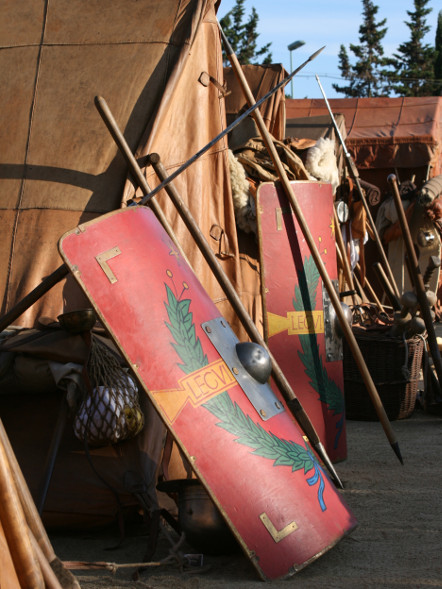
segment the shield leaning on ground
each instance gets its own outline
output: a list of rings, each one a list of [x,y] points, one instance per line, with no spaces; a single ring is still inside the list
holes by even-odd
[[[266,340],[270,349],[311,420],[331,460],[337,462],[346,458],[347,454],[346,440],[342,341],[336,330],[336,316],[307,244],[284,193],[272,183],[262,183],[257,191],[257,214],[262,284],[264,328]],[[313,236],[332,283],[337,286],[337,266],[333,214],[333,198],[330,184],[298,181],[291,184],[307,224]]]
[[[60,253],[141,384],[243,549],[264,580],[288,576],[301,569],[334,545],[356,526],[356,520],[316,459],[281,399],[269,387],[245,376],[235,352],[237,339],[189,267],[150,210],[143,207],[130,207],[104,216],[80,226],[64,235],[59,242]]]

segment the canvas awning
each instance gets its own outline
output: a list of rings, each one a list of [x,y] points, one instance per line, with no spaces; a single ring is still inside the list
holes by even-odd
[[[395,170],[403,170],[404,178],[415,170],[423,181],[427,173],[431,177],[442,173],[441,153],[442,149],[442,97],[388,98],[372,98],[329,99],[330,108],[334,114],[342,114],[345,118],[347,136],[346,144],[359,170],[364,174],[368,171],[379,170],[383,172],[378,178],[386,182],[387,175]],[[329,114],[324,99],[287,99],[286,104],[287,120],[302,117],[312,117]]]

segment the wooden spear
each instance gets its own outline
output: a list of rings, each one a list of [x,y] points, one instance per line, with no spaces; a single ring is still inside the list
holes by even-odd
[[[29,536],[27,523],[20,503],[3,443],[0,440],[0,519],[11,556],[22,589],[44,589],[45,585],[42,573]]]
[[[401,306],[400,301],[396,296],[390,284],[382,266],[380,262],[376,262],[372,265],[381,286],[391,305],[394,310],[399,311],[401,310]]]
[[[290,385],[244,306],[239,296],[224,271],[186,205],[172,185],[172,180],[167,175],[165,169],[162,165],[158,154],[151,154],[149,159],[160,179],[167,180],[165,187],[176,209],[201,251],[249,336],[252,340],[265,348],[269,354],[272,364],[272,374],[290,410],[316,450],[339,487],[344,488],[324,447],[312,423],[292,389]],[[101,96],[95,99],[96,107],[125,159],[132,173],[137,180],[144,196],[142,203],[150,203],[152,192],[131,150],[119,128],[106,102]]]
[[[31,494],[8,437],[1,419],[0,420],[0,444],[2,444],[9,464],[11,473],[30,533],[32,533],[31,542],[35,539],[49,564],[56,575],[58,579],[63,579],[62,586],[71,589],[80,589],[80,585],[72,573],[65,568],[62,562],[56,555],[50,540],[44,527]]]
[[[349,262],[345,250],[345,246],[340,228],[339,221],[337,217],[336,210],[334,210],[334,215],[336,231],[336,238],[338,257],[344,269],[344,273],[350,288],[350,292],[352,295],[353,304],[356,304],[354,296],[356,292],[353,281],[357,283],[361,297],[368,301],[368,299],[364,287],[363,288],[361,282],[363,275],[359,263],[356,263],[355,267],[358,271],[360,276],[359,282],[356,275],[352,274]],[[365,287],[372,298],[372,300],[376,305],[378,307],[379,311],[385,313],[385,310],[381,303],[368,279],[365,276]]]
[[[336,133],[341,144],[346,162],[351,175],[356,185],[357,190],[362,202],[372,231],[374,235],[377,248],[379,254],[389,278],[391,284],[397,297],[400,297],[399,291],[384,249],[378,232],[359,180],[359,174],[343,139],[332,112],[326,96],[318,76],[316,74],[316,79],[322,93],[329,113]]]
[[[271,136],[267,129],[259,110],[255,110],[252,115],[259,129],[267,149],[271,157],[279,178],[311,253],[339,320],[340,324],[356,363],[360,371],[365,385],[388,440],[399,461],[403,464],[402,458],[398,443],[378,393],[350,325],[347,320],[340,302],[305,219],[297,201],[294,192],[275,147]],[[223,31],[219,25],[220,31],[228,58],[245,95],[249,105],[253,105],[255,100],[239,63]]]
[[[409,266],[420,308],[421,313],[427,330],[429,347],[438,378],[440,389],[442,382],[442,363],[433,323],[430,306],[428,301],[423,277],[421,273],[414,246],[399,191],[396,176],[392,174],[387,178],[393,189],[393,195],[400,225],[408,256]]]
[[[337,252],[340,254],[339,259],[340,259],[344,274],[346,280],[351,294],[353,305],[356,305],[356,301],[355,296],[356,292],[353,279],[352,273],[348,259],[338,217],[335,207],[333,206],[334,223],[336,239],[337,248]]]

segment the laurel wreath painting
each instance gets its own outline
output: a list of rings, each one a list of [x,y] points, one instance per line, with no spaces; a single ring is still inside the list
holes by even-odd
[[[340,416],[336,424],[337,431],[334,442],[334,447],[337,448],[344,424],[344,398],[340,388],[329,376],[320,356],[316,335],[312,334],[299,335],[302,351],[297,352],[305,368],[305,372],[310,379],[310,385],[319,395],[319,400],[327,405],[334,415]],[[316,306],[316,295],[319,278],[319,273],[312,257],[305,257],[303,274],[299,276],[300,283],[304,282],[304,288],[306,292],[304,298],[300,284],[295,285],[294,296],[292,300],[294,311],[314,310]]]
[[[253,454],[272,460],[274,466],[289,466],[293,472],[303,469],[305,475],[312,473],[306,480],[310,486],[318,484],[318,501],[322,511],[327,509],[323,496],[324,492],[323,471],[313,456],[307,445],[304,447],[291,441],[281,439],[266,430],[244,413],[237,403],[233,403],[226,390],[202,405],[221,421],[216,425],[236,436],[236,442],[253,449]],[[191,299],[180,298],[188,287],[184,282],[182,293],[177,296],[175,286],[174,291],[165,283],[167,298],[165,305],[170,323],[165,322],[174,340],[172,345],[181,360],[180,368],[187,374],[199,369],[208,364],[208,359],[202,348],[200,340],[196,335],[192,312],[190,311]],[[169,278],[173,278],[172,272],[168,269],[167,274]]]

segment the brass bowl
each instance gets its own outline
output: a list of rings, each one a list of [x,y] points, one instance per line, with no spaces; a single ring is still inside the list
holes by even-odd
[[[57,318],[60,324],[64,329],[73,334],[78,334],[86,331],[90,331],[94,326],[97,319],[95,311],[91,308],[77,310],[61,314]]]

